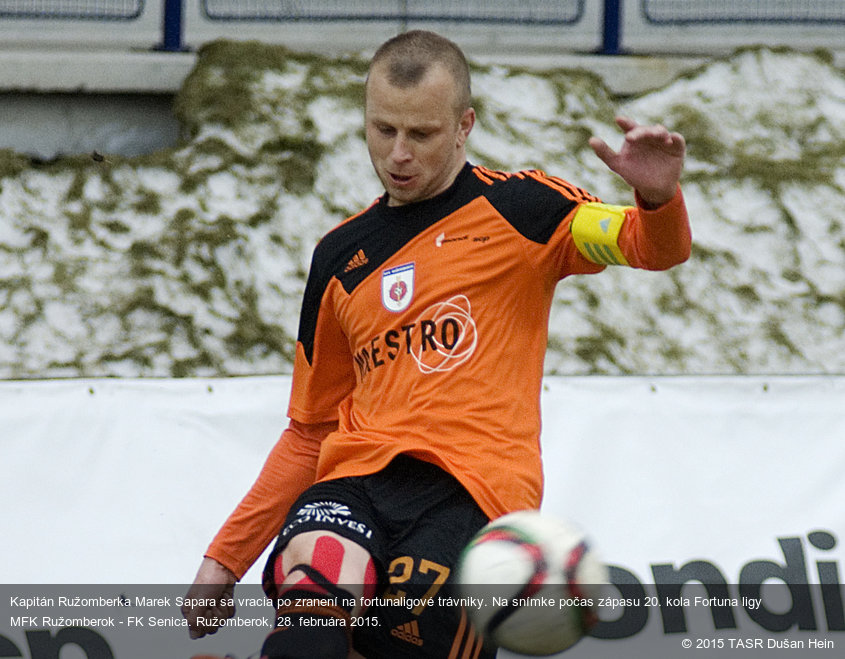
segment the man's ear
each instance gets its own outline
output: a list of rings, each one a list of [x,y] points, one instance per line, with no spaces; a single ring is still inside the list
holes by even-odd
[[[475,110],[471,107],[464,111],[459,121],[458,142],[457,146],[462,147],[466,141],[474,125],[476,118]]]

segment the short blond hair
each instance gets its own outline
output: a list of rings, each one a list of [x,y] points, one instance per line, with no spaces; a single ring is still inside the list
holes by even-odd
[[[393,37],[380,46],[371,60],[370,73],[376,65],[386,65],[387,79],[390,84],[402,88],[413,87],[419,83],[433,65],[440,64],[450,73],[455,83],[456,91],[457,112],[460,116],[471,104],[471,87],[469,66],[462,50],[452,41],[433,32],[421,30],[413,30]]]

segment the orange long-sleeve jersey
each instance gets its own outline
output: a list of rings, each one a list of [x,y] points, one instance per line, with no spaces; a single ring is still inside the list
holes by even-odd
[[[515,510],[539,507],[543,488],[540,452],[540,393],[549,313],[557,281],[570,275],[596,273],[605,268],[580,252],[569,228],[578,209],[600,200],[562,180],[537,171],[502,173],[467,164],[449,190],[429,200],[392,208],[385,197],[327,234],[315,249],[302,308],[288,415],[301,431],[283,436],[284,443],[307,444],[315,464],[314,479],[323,480],[377,472],[402,452],[437,465],[458,479],[490,518]],[[253,489],[221,530],[207,553],[240,575],[263,550],[298,493],[309,483],[307,473],[285,482],[289,450],[277,446]],[[625,207],[617,247],[631,267],[665,269],[688,258],[691,240],[686,210],[680,190],[670,202],[654,210]],[[303,442],[302,424],[319,430]],[[266,522],[272,530],[257,534],[256,528]]]

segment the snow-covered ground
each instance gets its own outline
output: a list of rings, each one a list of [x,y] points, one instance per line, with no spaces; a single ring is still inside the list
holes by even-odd
[[[302,291],[312,248],[322,233],[381,194],[363,142],[361,101],[365,63],[349,58],[334,60],[292,54],[278,47],[220,42],[206,46],[175,104],[185,135],[177,147],[138,158],[84,154],[44,164],[7,151],[0,156],[0,378],[99,376],[209,376],[290,372]],[[619,144],[613,115],[623,112],[643,122],[659,121],[685,134],[689,146],[684,188],[693,225],[694,247],[691,261],[665,274],[611,269],[596,277],[575,277],[560,284],[552,313],[547,372],[561,374],[844,373],[845,357],[845,73],[821,56],[754,48],[711,63],[660,90],[626,101],[612,98],[595,76],[576,70],[529,71],[499,67],[476,67],[474,89],[479,120],[468,144],[473,162],[510,170],[535,166],[567,179],[613,203],[631,203],[631,193],[592,153],[586,141],[593,133]]]

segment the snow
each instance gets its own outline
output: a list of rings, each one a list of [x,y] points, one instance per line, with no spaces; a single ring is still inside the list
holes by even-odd
[[[226,66],[205,51],[178,102],[189,136],[175,148],[136,158],[109,156],[101,163],[82,156],[2,170],[0,184],[0,378],[218,376],[290,372],[303,285],[313,246],[325,231],[368,204],[382,191],[369,165],[362,127],[360,62],[302,57],[269,47],[247,83],[242,68]],[[692,260],[667,274],[611,269],[595,277],[575,277],[560,283],[552,311],[547,371],[551,374],[820,374],[845,372],[845,219],[845,75],[820,56],[757,47],[711,63],[657,91],[631,99],[616,99],[589,73],[567,70],[532,72],[501,67],[475,67],[474,90],[479,119],[468,144],[472,161],[496,168],[538,167],[587,189],[611,203],[631,203],[631,191],[592,154],[586,139],[594,133],[617,146],[621,140],[613,114],[625,113],[642,122],[660,122],[683,133],[689,142],[684,188],[693,228],[694,246]],[[226,95],[246,84],[247,93]]]

